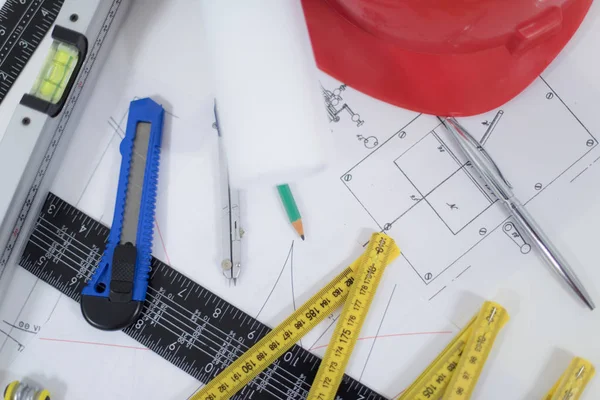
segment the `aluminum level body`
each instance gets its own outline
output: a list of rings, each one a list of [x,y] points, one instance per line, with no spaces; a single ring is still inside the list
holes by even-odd
[[[54,26],[47,35],[52,34],[54,28],[61,27],[85,37],[86,53],[72,86],[66,93],[64,104],[58,113],[54,115],[34,109],[22,101],[16,108],[8,127],[0,143],[0,224],[0,297],[3,292],[2,288],[6,281],[5,273],[14,266],[16,258],[20,255],[24,240],[29,232],[62,160],[65,150],[93,89],[105,58],[109,53],[115,38],[117,31],[123,20],[129,5],[129,0],[65,0]],[[44,40],[36,51],[47,53],[49,48],[44,44],[49,42]],[[37,68],[29,64],[26,68]]]

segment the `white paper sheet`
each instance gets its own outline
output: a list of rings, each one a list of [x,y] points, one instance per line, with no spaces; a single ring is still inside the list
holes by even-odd
[[[212,126],[212,83],[205,67],[201,29],[197,25],[198,4],[186,0],[135,2],[100,79],[51,191],[104,223],[111,222],[120,159],[118,148],[130,99],[151,95],[167,108],[157,205],[154,255],[261,321],[274,326],[360,252],[371,232],[386,228],[403,249],[403,256],[389,267],[379,289],[347,372],[391,399],[403,391],[487,298],[506,305],[511,317],[485,369],[474,399],[541,399],[574,355],[584,356],[600,366],[600,316],[581,305],[517,235],[507,215],[469,173],[460,154],[433,117],[418,114],[379,102],[321,73],[320,79],[332,121],[329,128],[337,147],[322,175],[292,184],[305,225],[307,241],[300,241],[287,221],[275,190],[250,190],[244,193],[245,264],[237,287],[229,287],[220,270],[217,138]],[[548,70],[517,98],[506,105],[485,144],[524,203],[571,262],[593,297],[600,302],[600,270],[596,268],[600,214],[600,124],[596,117],[600,103],[597,45],[600,40],[600,6],[594,4],[580,31]],[[57,399],[185,399],[199,386],[197,381],[123,334],[96,331],[81,318],[78,305],[23,270],[17,270],[9,298],[0,307],[0,370],[0,385],[28,376],[51,390]],[[322,356],[333,327],[334,314],[301,341],[303,346]],[[500,110],[462,120],[479,139]],[[593,380],[586,398],[600,395],[600,384]]]

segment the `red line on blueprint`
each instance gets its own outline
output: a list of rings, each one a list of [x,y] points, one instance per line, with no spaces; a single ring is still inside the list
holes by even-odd
[[[40,338],[40,340],[58,342],[78,344],[82,344],[102,346],[122,348],[132,349],[139,350],[144,350],[146,351],[150,349],[143,347],[130,346],[114,344],[95,342],[82,341],[65,339],[49,338]]]
[[[167,251],[163,238],[162,234],[159,227],[158,222],[155,221],[155,225],[157,229],[158,236],[165,254],[166,260],[169,265],[172,265],[169,257]]]
[[[450,334],[454,332],[450,331],[435,331],[433,332],[422,332],[402,333],[392,334],[375,336],[363,337],[357,339],[358,341],[365,340],[383,338],[389,337],[410,336],[422,335],[445,334]],[[309,349],[310,350],[314,350],[327,347],[329,345],[327,344],[324,345],[316,346]]]

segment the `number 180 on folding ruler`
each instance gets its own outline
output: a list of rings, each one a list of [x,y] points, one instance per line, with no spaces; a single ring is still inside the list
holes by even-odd
[[[343,303],[344,307],[332,339],[333,345],[324,358],[308,398],[313,399],[333,398],[341,381],[345,368],[380,279],[386,266],[401,253],[391,237],[377,232],[372,237],[366,252],[278,326],[218,375],[203,388],[191,397],[191,400],[207,400],[228,399],[240,390],[290,348],[307,333]]]

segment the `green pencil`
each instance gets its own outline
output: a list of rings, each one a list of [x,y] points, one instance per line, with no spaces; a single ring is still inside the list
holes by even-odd
[[[288,217],[292,225],[297,232],[300,236],[303,241],[305,238],[301,216],[293,196],[290,187],[286,184],[278,185],[277,188],[282,202],[286,211]]]

